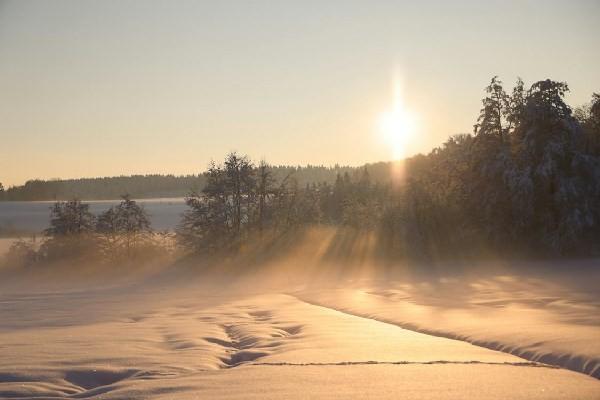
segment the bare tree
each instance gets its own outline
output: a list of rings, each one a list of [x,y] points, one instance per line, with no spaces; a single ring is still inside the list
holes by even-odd
[[[103,235],[107,247],[112,250],[116,250],[121,249],[129,259],[135,254],[137,254],[138,247],[148,239],[152,232],[150,221],[146,210],[135,201],[131,199],[129,195],[123,195],[120,204],[111,207],[99,216],[96,228],[99,233]]]

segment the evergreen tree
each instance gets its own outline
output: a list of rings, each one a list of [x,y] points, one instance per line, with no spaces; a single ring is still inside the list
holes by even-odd
[[[475,134],[480,135],[490,135],[498,137],[502,137],[506,132],[504,122],[508,112],[509,102],[509,97],[505,92],[502,86],[502,82],[496,76],[492,78],[490,85],[485,89],[488,94],[482,101],[483,107],[480,111],[480,115],[477,122],[474,127]]]
[[[474,134],[456,135],[426,155],[418,155],[406,160],[402,185],[391,185],[390,165],[383,163],[353,170],[337,166],[327,171],[336,177],[310,183],[298,178],[301,169],[294,167],[269,167],[263,162],[255,169],[247,158],[230,153],[223,166],[212,165],[206,175],[207,184],[202,192],[187,199],[189,209],[184,216],[180,233],[184,242],[209,244],[205,248],[223,248],[225,244],[239,244],[253,235],[256,229],[260,237],[266,228],[281,233],[298,227],[319,224],[347,225],[359,230],[380,228],[380,242],[409,256],[428,259],[487,250],[566,254],[591,254],[600,231],[600,162],[598,143],[600,120],[600,96],[595,94],[590,105],[578,111],[574,117],[563,96],[568,89],[566,84],[548,80],[536,82],[527,91],[519,78],[510,95],[505,92],[498,77],[494,77],[488,86]],[[381,169],[388,170],[387,180],[382,181]]]
[[[597,175],[599,166],[597,157],[586,155],[580,145],[583,133],[577,121],[573,118],[571,109],[564,101],[564,96],[568,89],[567,83],[545,80],[534,83],[527,93],[523,118],[513,136],[514,148],[514,162],[507,174],[514,208],[513,214],[517,222],[517,235],[533,239],[533,245],[561,253],[576,247],[587,230],[599,223],[594,204],[599,195]]]
[[[525,108],[525,94],[524,83],[522,79],[518,78],[515,86],[508,102],[508,113],[506,118],[509,125],[507,129],[510,134],[514,129],[518,128],[519,123],[523,120],[524,116]]]
[[[584,131],[584,144],[586,152],[594,155],[595,156],[600,156],[600,94],[593,93],[591,102],[575,110],[574,115],[575,117],[581,125]]]
[[[262,159],[257,169],[257,185],[258,209],[258,222],[259,235],[262,237],[268,215],[268,208],[271,197],[274,195],[274,179],[268,164]]]

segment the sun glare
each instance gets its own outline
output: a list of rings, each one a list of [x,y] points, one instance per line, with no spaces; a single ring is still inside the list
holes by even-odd
[[[384,139],[390,147],[394,159],[400,159],[406,155],[406,150],[411,138],[414,134],[416,125],[414,115],[403,103],[399,84],[395,81],[394,88],[394,99],[392,108],[381,115],[379,121],[379,127],[384,137]]]

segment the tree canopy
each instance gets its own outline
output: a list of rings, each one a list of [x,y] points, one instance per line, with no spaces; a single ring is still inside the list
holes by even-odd
[[[254,240],[262,241],[267,232],[271,238],[312,225],[330,225],[374,232],[380,244],[390,255],[431,259],[492,251],[503,254],[572,255],[598,254],[600,231],[600,94],[593,94],[590,103],[574,110],[563,100],[569,89],[567,83],[545,80],[533,83],[528,89],[519,78],[509,95],[499,77],[494,77],[486,88],[481,110],[472,134],[455,135],[429,153],[404,160],[400,185],[392,181],[392,164],[380,163],[354,168],[297,167],[271,166],[263,160],[257,164],[246,156],[232,152],[220,163],[212,162],[205,173],[188,181],[187,208],[177,229],[178,243],[185,249],[197,253],[235,252]],[[147,241],[151,232],[149,216],[136,202],[126,195],[121,203],[97,217],[91,214],[87,205],[78,200],[57,203],[52,207],[50,227],[46,232],[52,239],[94,236],[110,249],[121,248],[131,249]]]

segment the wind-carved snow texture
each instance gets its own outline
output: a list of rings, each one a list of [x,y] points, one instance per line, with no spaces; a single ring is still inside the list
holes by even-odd
[[[173,304],[123,315],[114,310],[114,316],[98,314],[94,320],[89,320],[90,313],[82,314],[79,320],[47,322],[47,326],[0,331],[0,398],[143,398],[179,395],[190,393],[201,397],[215,380],[225,379],[227,385],[234,385],[241,380],[268,377],[276,384],[288,383],[290,370],[297,366],[314,378],[314,368],[329,368],[316,376],[330,375],[332,370],[347,369],[349,374],[356,374],[355,368],[380,368],[405,369],[409,374],[415,368],[495,368],[494,375],[513,368],[531,371],[520,375],[535,380],[541,374],[554,374],[577,386],[578,390],[589,390],[591,383],[579,380],[591,378],[562,376],[566,372],[547,365],[475,346],[459,341],[425,335],[390,324],[307,303],[289,295],[269,294],[203,304],[194,298],[184,299]],[[295,371],[293,376],[304,376],[302,372]]]
[[[223,325],[224,331],[230,340],[221,344],[228,348],[229,355],[221,360],[228,368],[235,367],[243,363],[248,363],[269,355],[269,353],[261,349],[269,349],[270,352],[274,351],[283,344],[282,339],[291,337],[301,332],[301,325],[291,326],[276,326],[271,323],[273,314],[269,311],[252,311],[247,313],[253,320],[242,324],[229,324]],[[260,330],[256,329],[256,324],[263,325]],[[208,338],[207,340],[216,340],[213,338]]]
[[[394,298],[394,290],[376,291],[364,292],[361,298],[362,302],[340,300],[340,297],[333,297],[314,295],[298,295],[298,299],[314,305],[337,310],[355,316],[395,325],[402,328],[434,336],[464,341],[474,345],[514,355],[535,363],[540,363],[568,369],[586,374],[596,378],[600,378],[600,358],[590,354],[578,354],[576,349],[570,351],[553,348],[549,340],[531,341],[519,341],[501,331],[495,332],[499,328],[491,329],[480,326],[474,333],[456,330],[451,326],[432,325],[429,320],[416,318],[408,321],[401,311],[401,304]],[[405,298],[406,309],[422,310],[431,311],[431,309],[412,304],[409,298]],[[466,313],[459,316],[457,311],[457,316],[447,319],[455,322],[465,318]],[[497,300],[500,305],[506,304],[506,300]],[[369,301],[368,297],[383,298]],[[518,322],[514,322],[513,326],[518,326]],[[519,309],[513,312],[518,313]]]

